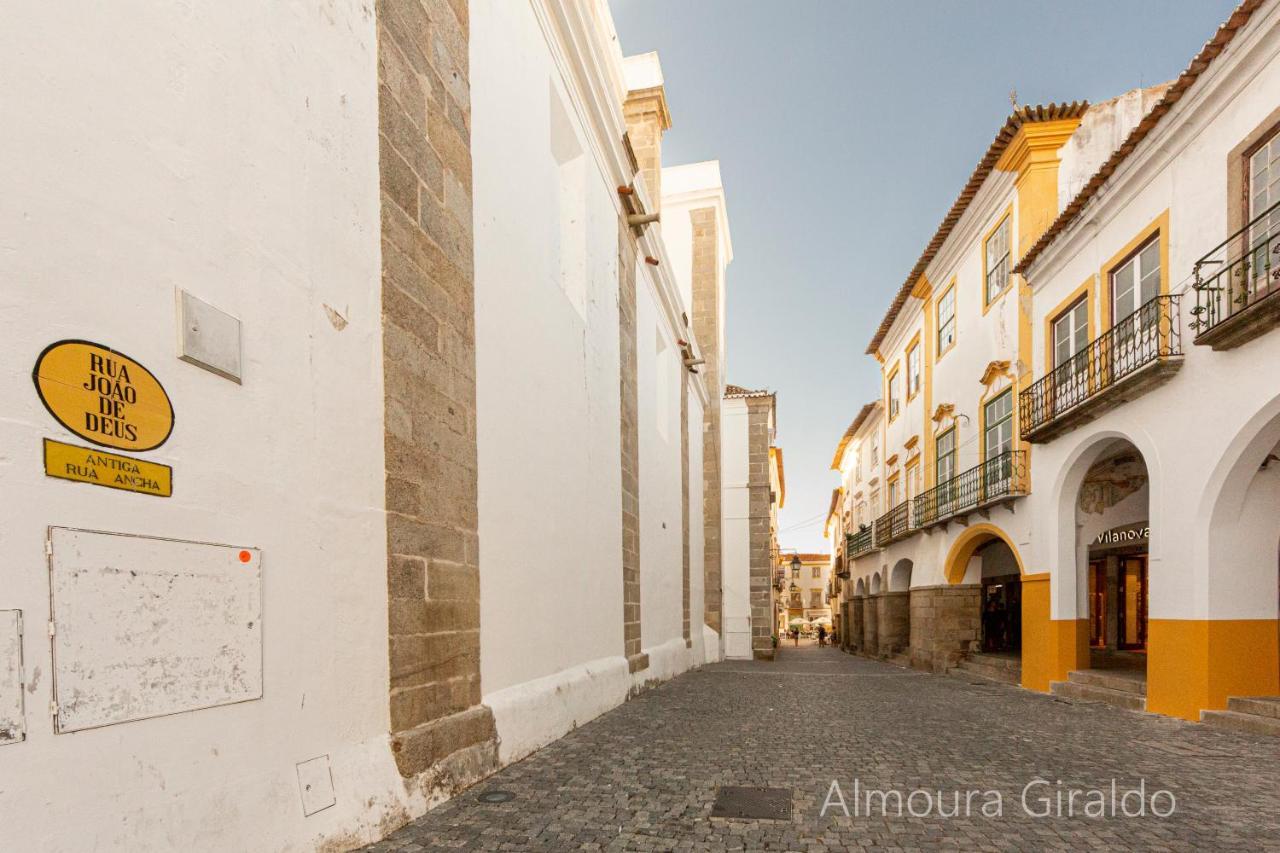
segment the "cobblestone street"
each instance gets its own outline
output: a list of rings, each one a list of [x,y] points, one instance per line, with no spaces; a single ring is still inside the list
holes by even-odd
[[[1151,849],[1280,849],[1280,740],[1220,732],[1184,722],[1091,704],[1074,704],[1014,687],[919,673],[817,647],[785,645],[776,663],[726,662],[692,672],[645,693],[496,775],[368,849],[372,851],[568,849],[647,850],[813,850],[869,847],[919,849],[1077,849],[1093,846]],[[718,786],[786,787],[794,793],[792,821],[711,819]],[[1109,812],[1113,778],[1121,795],[1145,780],[1147,817],[1086,817],[1087,793],[1076,796],[1074,817],[1034,817],[1027,812],[1068,811],[1070,790],[1104,790]],[[1176,811],[1167,819],[1151,815],[1152,793],[1163,788],[1176,798]],[[874,799],[868,816],[866,791],[900,791],[903,808]],[[835,805],[820,813],[836,780],[850,816]],[[483,803],[480,795],[499,790],[516,795],[506,803]],[[993,802],[990,790],[999,791],[1000,817],[984,816],[982,806]],[[1037,778],[1046,782],[1032,788],[1023,806],[1023,788]],[[1154,806],[1164,813],[1170,802],[1161,794]],[[950,815],[958,790],[960,815]]]

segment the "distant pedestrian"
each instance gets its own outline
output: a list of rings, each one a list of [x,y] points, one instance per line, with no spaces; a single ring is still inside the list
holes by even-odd
[[[818,643],[820,647],[825,645],[826,632],[825,625],[819,624],[817,631],[818,639]]]
[[[800,635],[800,630],[798,626],[792,628],[793,643],[795,647],[798,647],[798,642]]]

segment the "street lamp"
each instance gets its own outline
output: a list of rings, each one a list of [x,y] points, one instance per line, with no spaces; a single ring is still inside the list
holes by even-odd
[[[801,561],[798,554],[793,556],[790,562],[790,565],[792,573],[792,578],[797,577],[802,566]]]

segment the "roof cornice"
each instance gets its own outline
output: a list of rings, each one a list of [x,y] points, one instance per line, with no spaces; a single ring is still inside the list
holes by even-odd
[[[1035,122],[1059,121],[1083,116],[1090,105],[1086,100],[1067,104],[1051,104],[1021,107],[1008,117],[961,191],[899,290],[866,349],[866,354],[872,355],[876,353],[896,318],[931,261],[944,244],[987,178],[995,168],[1005,150],[1014,139],[1018,131],[1024,124]]]

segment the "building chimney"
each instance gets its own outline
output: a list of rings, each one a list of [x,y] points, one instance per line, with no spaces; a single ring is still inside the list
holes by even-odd
[[[628,91],[624,106],[624,117],[631,146],[641,171],[648,196],[648,213],[659,212],[661,192],[661,142],[663,133],[671,126],[660,63],[656,51],[624,58],[624,74]]]

